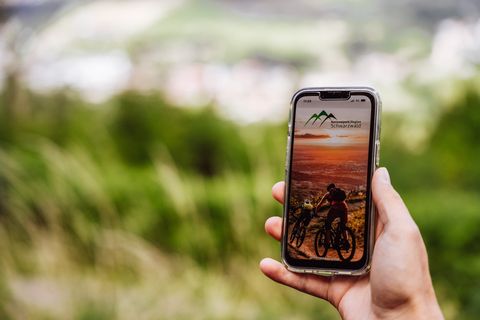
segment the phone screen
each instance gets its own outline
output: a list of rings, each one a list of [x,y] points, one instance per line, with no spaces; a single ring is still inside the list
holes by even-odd
[[[375,101],[369,93],[352,93],[349,98],[344,100],[322,100],[317,93],[312,95],[302,95],[296,99],[292,110],[290,160],[285,236],[286,260],[288,264],[314,267],[343,268],[353,269],[362,267],[366,260],[366,252],[368,248],[368,225],[370,217],[370,182],[373,140],[373,129]]]

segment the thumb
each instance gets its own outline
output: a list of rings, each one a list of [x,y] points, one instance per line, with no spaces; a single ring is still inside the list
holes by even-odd
[[[380,221],[387,227],[392,223],[396,225],[397,223],[401,224],[406,222],[409,223],[413,222],[413,221],[402,199],[398,193],[393,187],[391,183],[389,174],[386,168],[383,167],[376,170],[373,177],[372,184],[372,188],[373,200],[377,209]]]

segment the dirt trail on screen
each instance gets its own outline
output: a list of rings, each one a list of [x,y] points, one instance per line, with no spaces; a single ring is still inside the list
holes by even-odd
[[[326,257],[320,258],[316,255],[315,248],[315,237],[319,229],[323,226],[323,222],[321,218],[315,216],[311,221],[308,227],[304,242],[298,249],[293,245],[289,244],[289,250],[291,257],[299,259],[313,259],[332,260],[339,261],[340,259],[336,250],[331,248],[328,252]],[[356,237],[356,248],[354,256],[351,261],[357,261],[362,258],[364,250],[363,230],[362,226],[364,217],[364,205],[362,201],[348,202],[349,209],[348,222],[347,226],[354,230]],[[325,209],[320,212],[320,217],[325,217],[327,213],[327,209]],[[291,224],[289,230],[289,234],[291,234],[294,224]]]

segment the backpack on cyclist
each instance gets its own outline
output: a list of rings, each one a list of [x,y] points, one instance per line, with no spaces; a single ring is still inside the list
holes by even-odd
[[[344,190],[336,187],[331,190],[330,191],[331,196],[333,201],[340,202],[346,200],[347,196]]]

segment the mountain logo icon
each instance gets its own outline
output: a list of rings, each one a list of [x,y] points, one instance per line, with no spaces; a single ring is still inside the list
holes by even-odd
[[[322,110],[319,114],[315,113],[305,122],[304,126],[306,126],[313,118],[312,125],[318,120],[321,120],[321,117],[324,116],[326,116],[320,124],[319,127],[321,127],[326,120],[329,119],[335,119],[336,121],[336,117],[331,113],[328,114],[325,110]]]

